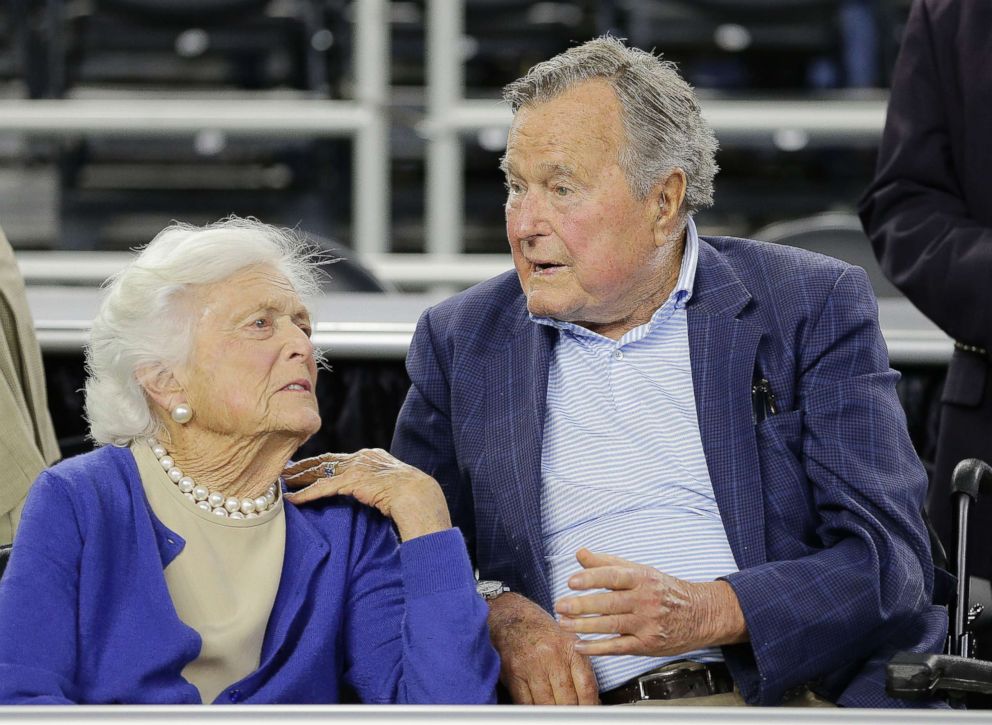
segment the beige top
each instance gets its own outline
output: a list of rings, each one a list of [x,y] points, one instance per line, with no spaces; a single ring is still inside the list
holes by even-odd
[[[147,498],[156,517],[187,542],[182,551],[164,570],[167,587],[180,620],[198,632],[203,642],[199,656],[184,667],[180,674],[199,690],[203,703],[210,703],[228,686],[258,669],[263,639],[279,585],[285,550],[285,515],[282,496],[278,495],[274,506],[259,518],[236,520],[218,517],[191,504],[170,479],[145,441],[140,439],[131,445]]]
[[[59,451],[47,405],[41,354],[34,333],[34,325],[27,303],[23,282],[11,247],[0,230],[0,472],[0,544],[7,543],[12,539],[23,500],[32,482],[43,469],[58,459]]]

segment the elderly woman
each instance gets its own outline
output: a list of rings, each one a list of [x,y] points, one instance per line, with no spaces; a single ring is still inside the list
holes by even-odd
[[[285,466],[296,449],[320,427],[315,390],[317,371],[306,299],[317,291],[316,268],[306,244],[293,233],[235,218],[202,228],[176,224],[163,231],[111,283],[92,329],[85,403],[92,437],[102,447],[44,471],[29,494],[8,569],[0,587],[0,703],[338,703],[345,688],[367,703],[491,702],[499,665],[488,639],[485,603],[478,594],[460,531],[452,529],[442,494],[434,479],[376,450]],[[281,476],[288,475],[341,495],[298,506],[285,492]]]

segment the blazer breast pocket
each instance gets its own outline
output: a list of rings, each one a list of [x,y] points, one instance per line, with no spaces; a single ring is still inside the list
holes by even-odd
[[[801,440],[803,411],[799,410],[794,410],[770,416],[755,425],[759,456],[769,449],[781,449],[789,451],[797,457],[801,456]]]
[[[767,541],[769,552],[776,551],[783,545],[792,552],[797,545],[807,548],[814,543],[817,517],[803,461],[802,450],[803,412],[796,410],[770,416],[755,426],[756,441],[766,513]]]

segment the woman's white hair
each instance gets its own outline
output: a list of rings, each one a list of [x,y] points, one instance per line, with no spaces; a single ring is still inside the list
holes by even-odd
[[[137,258],[105,284],[105,294],[93,323],[86,358],[88,376],[85,386],[85,408],[92,439],[98,444],[126,445],[136,437],[155,435],[160,425],[135,374],[143,368],[171,370],[184,363],[191,351],[196,315],[185,303],[191,287],[222,281],[247,268],[259,265],[270,265],[284,275],[304,303],[318,296],[320,289],[320,262],[325,261],[317,248],[301,233],[264,224],[254,219],[232,217],[201,227],[174,222],[139,251]]]
[[[684,213],[691,214],[713,204],[713,180],[718,169],[715,159],[718,144],[712,131],[702,118],[699,106],[691,87],[679,74],[674,64],[642,50],[626,46],[621,40],[608,35],[584,43],[536,65],[523,77],[506,85],[502,96],[514,113],[525,105],[547,102],[585,81],[599,79],[608,83],[613,89],[620,103],[627,141],[621,151],[619,163],[633,192],[642,200],[677,167],[686,174],[687,186],[683,207]]]

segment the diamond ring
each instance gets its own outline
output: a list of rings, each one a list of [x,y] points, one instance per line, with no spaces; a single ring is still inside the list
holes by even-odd
[[[325,462],[323,465],[324,477],[329,478],[335,475],[336,468],[338,465],[338,461],[333,461],[331,462]]]

